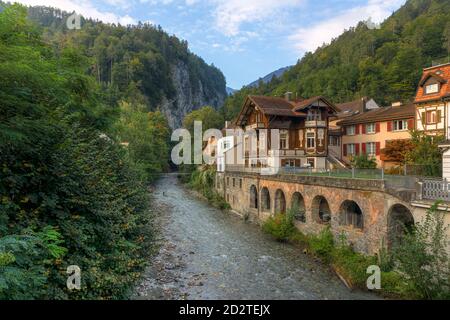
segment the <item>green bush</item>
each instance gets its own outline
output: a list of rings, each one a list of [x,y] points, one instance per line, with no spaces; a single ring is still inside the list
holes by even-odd
[[[328,261],[331,260],[334,247],[334,240],[333,235],[329,226],[321,231],[319,235],[315,235],[310,237],[310,245],[311,251],[315,254]]]
[[[153,236],[150,220],[147,191],[125,149],[112,138],[113,106],[106,106],[100,102],[99,88],[94,79],[84,74],[90,67],[88,59],[65,43],[56,49],[46,44],[37,29],[26,20],[26,8],[13,4],[0,12],[0,240],[0,299],[113,299],[126,298],[145,266],[150,253]],[[82,269],[81,290],[70,292],[66,286],[68,265],[77,265]]]
[[[296,230],[294,223],[294,213],[292,210],[288,210],[286,214],[279,213],[272,217],[269,217],[263,225],[263,230],[267,233],[272,235],[276,240],[281,241],[286,241],[290,239]]]
[[[230,206],[225,200],[222,196],[215,191],[215,180],[216,172],[214,167],[210,166],[203,166],[194,169],[191,174],[189,180],[186,181],[189,187],[199,192],[208,200],[210,204],[219,209],[223,210],[230,209]]]
[[[364,154],[356,155],[353,157],[351,162],[354,167],[358,169],[373,169],[377,168],[377,165],[376,158],[372,157],[369,157],[367,154],[363,153]]]
[[[430,299],[450,299],[450,261],[446,250],[447,244],[447,227],[444,222],[444,213],[437,211],[437,203],[428,211],[424,221],[416,224],[413,232],[407,232],[399,244],[394,248],[394,256],[397,269],[411,282],[415,289],[423,298]]]

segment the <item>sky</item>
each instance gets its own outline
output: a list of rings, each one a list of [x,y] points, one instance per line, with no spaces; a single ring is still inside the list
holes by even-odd
[[[313,51],[318,47],[338,36],[346,29],[356,26],[358,22],[370,19],[375,23],[380,23],[404,4],[407,0],[222,0],[11,0],[28,5],[43,5],[55,7],[71,12],[75,11],[85,16],[112,23],[134,24],[140,21],[159,25],[167,32],[188,41],[190,50],[201,57],[209,64],[213,64],[223,71],[229,87],[238,89],[282,67],[293,65],[308,51]]]

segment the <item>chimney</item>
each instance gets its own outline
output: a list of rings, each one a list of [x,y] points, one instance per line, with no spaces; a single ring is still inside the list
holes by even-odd
[[[362,97],[361,100],[361,104],[362,108],[361,113],[363,113],[367,111],[366,104],[367,106],[367,97]]]
[[[292,97],[293,93],[291,92],[286,92],[285,94],[285,98],[287,101],[291,101],[292,99]]]
[[[402,102],[393,102],[392,105],[392,107],[398,107],[402,106]]]
[[[230,121],[226,121],[225,124],[225,129],[229,129],[230,123]]]

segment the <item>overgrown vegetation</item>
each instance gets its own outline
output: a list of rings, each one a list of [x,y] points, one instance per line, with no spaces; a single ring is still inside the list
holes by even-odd
[[[411,138],[412,147],[406,154],[406,163],[412,166],[414,170],[413,174],[425,176],[433,176],[437,177],[442,176],[442,153],[438,145],[446,139],[442,136],[430,136],[426,135],[422,132],[416,131],[411,131]]]
[[[103,91],[94,78],[85,72],[90,69],[90,58],[74,48],[71,42],[62,42],[55,48],[43,41],[41,31],[28,21],[26,8],[18,5],[4,7],[0,15],[0,232],[0,299],[117,299],[127,297],[130,289],[141,273],[151,252],[153,232],[144,175],[161,169],[161,162],[154,162],[154,158],[143,160],[144,171],[136,161],[148,144],[140,141],[141,135],[134,136],[142,128],[146,134],[153,133],[165,124],[159,114],[136,114],[137,120],[122,117],[122,125],[130,125],[134,130],[117,129],[116,124],[119,107],[104,100]],[[66,268],[70,265],[77,265],[82,269],[81,290],[68,292]],[[160,141],[153,141],[152,147],[159,147],[160,161],[165,161],[164,130]],[[114,138],[117,134],[130,142],[130,149],[125,148]],[[142,119],[149,116],[147,123]]]
[[[358,169],[376,169],[377,165],[376,158],[370,156],[365,153],[361,153],[363,154],[356,155],[351,159],[352,166]]]
[[[203,195],[214,207],[224,210],[230,208],[229,204],[224,200],[222,196],[218,194],[215,190],[215,178],[216,172],[214,168],[210,166],[200,166],[195,169],[190,176],[188,183],[191,188],[197,191]]]
[[[422,298],[431,299],[450,299],[450,260],[446,250],[448,243],[447,231],[449,227],[444,224],[444,213],[437,210],[438,203],[434,207],[429,210],[424,221],[416,224],[414,231],[405,235],[398,246],[395,248],[394,257],[397,269],[410,281],[416,292],[418,292]]]
[[[141,175],[146,182],[151,182],[157,179],[160,174],[167,171],[169,162],[170,130],[167,121],[160,111],[148,112],[145,106],[141,105],[133,105],[123,100],[120,104],[120,116],[115,128],[117,133],[118,139],[128,150],[130,158],[133,162],[134,166],[140,170]]]
[[[277,241],[287,241],[300,246],[332,266],[351,286],[366,290],[367,272],[368,267],[374,265],[381,266],[381,289],[380,293],[386,296],[400,298],[450,299],[450,263],[446,248],[447,242],[446,229],[449,227],[444,225],[443,214],[436,211],[437,205],[428,211],[424,222],[417,224],[414,231],[405,235],[392,252],[387,252],[384,248],[377,257],[364,255],[355,252],[347,243],[345,235],[340,235],[336,241],[329,227],[317,235],[306,235],[302,233],[295,227],[293,215],[291,211],[286,214],[278,214],[268,219],[263,225],[263,230],[272,235]]]

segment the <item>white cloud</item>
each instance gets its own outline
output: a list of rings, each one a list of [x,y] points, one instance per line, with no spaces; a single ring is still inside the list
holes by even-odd
[[[218,29],[227,36],[237,36],[241,32],[240,28],[243,23],[264,21],[269,18],[275,19],[280,10],[300,5],[304,0],[231,0],[224,1],[222,0],[215,0],[216,4],[216,8],[214,14],[216,24]]]
[[[303,27],[298,29],[289,37],[289,41],[293,43],[296,49],[303,53],[306,51],[313,51],[323,44],[328,43],[334,38],[338,37],[344,30],[357,25],[358,22],[368,20],[370,17],[373,22],[378,23],[382,22],[405,2],[405,0],[368,0],[366,5],[355,7],[334,15],[332,18],[323,20],[324,21],[309,27]]]
[[[84,17],[96,19],[100,20],[106,23],[136,24],[136,22],[133,18],[127,15],[123,16],[120,16],[110,12],[104,12],[99,10],[93,5],[91,1],[87,0],[20,0],[12,0],[16,2],[31,6],[48,6],[58,8],[70,12],[76,11],[79,14],[83,15]],[[112,2],[120,2],[123,0],[109,0]]]

